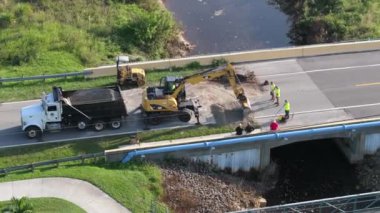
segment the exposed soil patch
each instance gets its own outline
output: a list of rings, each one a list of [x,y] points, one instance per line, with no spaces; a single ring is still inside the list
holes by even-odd
[[[177,160],[161,164],[162,170],[164,177],[164,182],[165,194],[164,201],[170,208],[176,212],[219,212],[234,211],[248,208],[259,207],[261,198],[256,192],[255,187],[256,183],[252,181],[247,181],[242,178],[237,177],[224,173],[205,163],[195,163],[185,160]]]

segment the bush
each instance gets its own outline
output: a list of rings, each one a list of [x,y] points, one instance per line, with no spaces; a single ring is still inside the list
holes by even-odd
[[[11,14],[7,13],[0,13],[0,29],[2,28],[6,28],[10,26],[12,17]]]
[[[167,56],[166,44],[176,34],[176,25],[170,13],[162,9],[156,1],[152,0],[111,0],[101,1],[71,0],[56,1],[52,0],[37,1],[21,0],[10,0],[0,3],[0,62],[3,70],[15,66],[35,65],[41,55],[45,54],[61,52],[63,57],[68,56],[76,56],[84,67],[96,66],[108,63],[114,63],[114,57],[121,54],[128,55],[135,55],[138,60],[158,58]],[[52,71],[59,67],[51,67]],[[7,72],[11,73],[12,68]]]

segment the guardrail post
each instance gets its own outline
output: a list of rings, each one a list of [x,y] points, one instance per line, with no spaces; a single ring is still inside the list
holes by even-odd
[[[2,77],[0,77],[0,86],[2,86],[2,80],[1,82]]]
[[[1,175],[6,176],[7,174],[7,170],[6,169],[2,169],[1,171]]]
[[[35,168],[35,167],[33,163],[32,164],[31,162],[30,167],[32,171],[33,173]]]
[[[81,164],[84,164],[85,159],[83,155],[81,155]]]

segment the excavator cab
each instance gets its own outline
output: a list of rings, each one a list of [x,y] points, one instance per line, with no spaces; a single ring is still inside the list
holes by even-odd
[[[172,95],[174,91],[179,85],[183,80],[183,78],[181,77],[169,76],[165,76],[160,79],[160,87],[163,88],[163,94],[166,95]],[[185,88],[183,88],[177,97],[177,101],[185,100],[186,99],[186,95]]]

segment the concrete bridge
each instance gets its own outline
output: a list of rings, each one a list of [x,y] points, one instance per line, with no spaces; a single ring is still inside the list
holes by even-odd
[[[271,149],[278,147],[300,142],[323,139],[335,139],[335,142],[350,162],[353,163],[363,159],[364,155],[375,153],[380,147],[380,118],[327,124],[316,126],[312,126],[305,128],[290,129],[277,132],[264,132],[256,131],[252,134],[241,137],[237,137],[230,134],[222,134],[209,137],[184,139],[180,140],[157,142],[133,145],[106,151],[106,159],[109,161],[118,161],[127,162],[134,158],[161,159],[167,157],[188,158],[197,161],[201,161],[213,164],[222,169],[229,169],[233,172],[242,171],[249,171],[252,169],[261,170],[267,167],[270,163]]]

